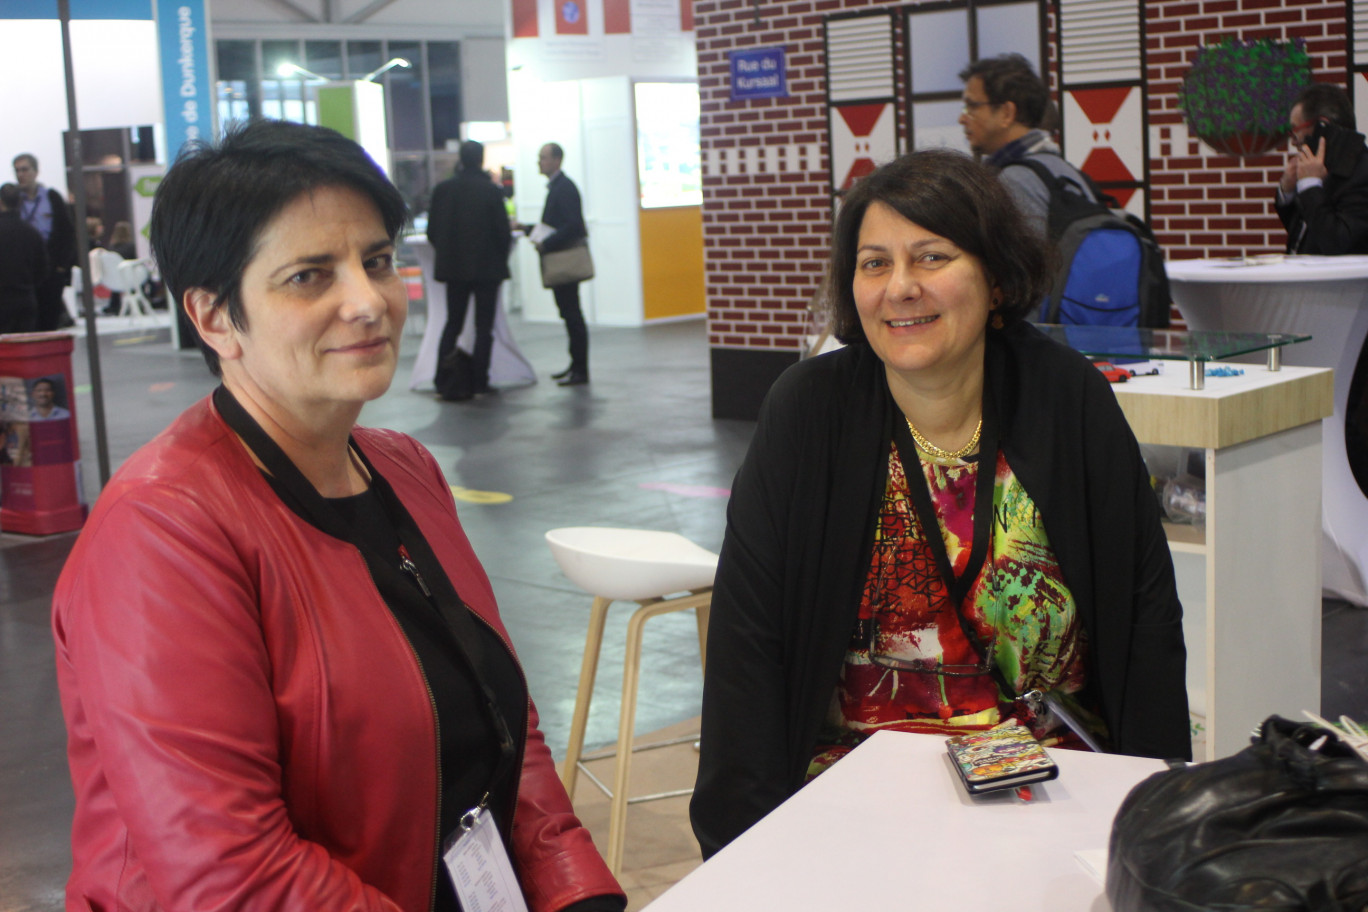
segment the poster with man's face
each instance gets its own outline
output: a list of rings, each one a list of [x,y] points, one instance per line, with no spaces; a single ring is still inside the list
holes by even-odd
[[[69,419],[71,415],[68,404],[65,380],[61,375],[42,377],[28,381],[29,421],[49,421]]]

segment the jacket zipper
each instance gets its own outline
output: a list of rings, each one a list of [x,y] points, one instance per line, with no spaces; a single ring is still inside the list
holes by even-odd
[[[428,911],[435,912],[435,901],[442,861],[441,852],[442,837],[440,819],[443,796],[443,785],[440,756],[441,744],[440,722],[434,693],[416,651],[396,619],[386,608],[407,647],[422,680],[428,698],[434,730],[436,753],[434,757],[436,792],[432,865],[430,881]],[[431,595],[405,548],[400,545],[401,569],[413,575],[425,595]],[[378,594],[379,586],[367,564],[366,569]],[[363,555],[362,562],[366,565]]]
[[[529,705],[525,705],[525,713],[530,713],[530,694],[525,674],[510,643],[496,628],[476,612],[472,610],[461,600],[462,604],[473,618],[487,628],[506,650],[517,672],[525,694],[529,694]],[[517,747],[513,769],[511,812],[515,815],[520,788],[522,763],[525,755],[526,737],[526,720],[524,722],[521,742],[514,735]],[[412,577],[425,597],[431,600],[432,594],[421,573],[406,547],[401,542],[399,549],[401,569]],[[442,787],[439,762],[438,778],[439,808]],[[512,816],[510,816],[509,833],[506,837],[511,847],[512,835]],[[429,687],[429,697],[433,701],[434,719],[436,725],[435,699]],[[439,863],[440,861],[440,833],[438,834]],[[436,868],[434,868],[434,899]]]

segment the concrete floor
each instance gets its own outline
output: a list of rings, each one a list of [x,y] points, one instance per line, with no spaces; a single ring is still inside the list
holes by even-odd
[[[512,495],[503,503],[481,503],[478,492],[458,504],[463,523],[493,583],[554,753],[564,753],[590,600],[561,576],[541,538],[545,530],[563,525],[621,525],[676,531],[715,551],[721,543],[727,490],[752,432],[750,422],[711,420],[708,351],[701,321],[637,329],[592,329],[592,385],[564,390],[549,382],[464,404],[449,404],[406,389],[417,337],[406,337],[407,354],[393,390],[364,411],[362,422],[410,432],[433,451],[454,487]],[[0,534],[0,912],[50,912],[62,908],[62,889],[69,866],[69,824],[72,807],[48,621],[50,593],[75,535],[40,538]],[[214,385],[197,353],[172,351],[163,329],[100,337],[112,463],[117,464]],[[648,624],[638,729],[644,733],[696,715],[701,691],[696,634],[690,615],[667,615]],[[1324,607],[1324,713],[1368,719],[1368,613],[1328,600]],[[612,617],[588,737],[590,745],[614,740],[620,668],[615,668],[629,606],[617,606]],[[524,324],[514,318],[513,333],[542,377],[566,364],[565,337],[559,324]],[[98,490],[89,392],[77,401],[89,495]],[[76,356],[78,386],[89,383],[81,341]]]

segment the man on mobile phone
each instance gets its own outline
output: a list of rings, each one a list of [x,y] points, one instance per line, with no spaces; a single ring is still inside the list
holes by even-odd
[[[1275,201],[1276,210],[1288,233],[1287,253],[1330,255],[1368,253],[1368,154],[1363,135],[1356,132],[1352,103],[1344,90],[1329,84],[1317,83],[1305,88],[1293,106],[1289,117],[1294,150],[1281,177]]]

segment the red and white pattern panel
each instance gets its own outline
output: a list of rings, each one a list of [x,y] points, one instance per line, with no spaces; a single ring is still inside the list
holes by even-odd
[[[848,190],[858,178],[874,170],[877,165],[891,160],[897,153],[894,103],[890,102],[831,106],[831,152],[833,189],[840,191]]]
[[[1143,93],[1138,86],[1111,86],[1088,89],[1065,90],[1063,112],[1066,157],[1099,183],[1137,181],[1144,181]],[[1136,195],[1136,190],[1109,190],[1126,207]],[[1143,207],[1133,210],[1143,217]]]

